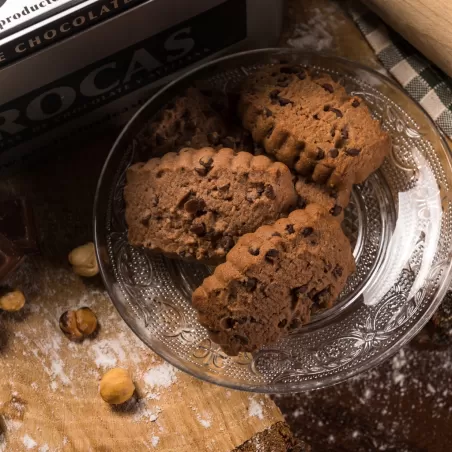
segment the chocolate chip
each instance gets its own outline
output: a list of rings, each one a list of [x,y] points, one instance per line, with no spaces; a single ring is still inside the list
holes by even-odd
[[[306,293],[308,289],[308,285],[306,284],[304,285],[303,285],[292,290],[298,296]]]
[[[331,107],[330,106],[329,111],[330,111],[334,113],[335,113],[337,118],[342,118],[343,116],[342,112],[338,109]]]
[[[190,214],[197,214],[201,212],[206,208],[206,204],[204,200],[200,198],[195,198],[185,202],[184,207],[185,211],[189,213]]]
[[[277,81],[276,85],[283,88],[288,87],[290,83],[290,80],[286,79],[282,79]]]
[[[156,145],[158,146],[162,146],[166,141],[164,137],[161,135],[157,133],[156,132],[155,137]]]
[[[236,320],[230,317],[226,317],[221,319],[220,324],[221,327],[228,330],[229,329],[233,329],[234,325],[238,322]]]
[[[271,249],[267,251],[265,255],[265,259],[271,261],[279,256],[279,251],[276,249]]]
[[[285,230],[286,230],[288,234],[293,234],[295,232],[294,225],[292,224],[288,224],[287,226],[286,224]]]
[[[302,323],[300,319],[296,318],[294,318],[289,325],[288,329],[292,331],[297,329],[301,327],[302,325]]]
[[[321,85],[323,89],[324,89],[330,93],[333,93],[334,91],[334,89],[332,85],[328,83],[325,83]]]
[[[329,210],[331,211],[329,211],[332,216],[336,216],[340,215],[342,211],[342,207],[338,205],[335,205],[334,207]]]
[[[141,224],[145,226],[149,226],[149,222],[151,218],[151,213],[149,212],[140,220]]]
[[[343,269],[339,266],[337,264],[332,273],[336,278],[341,277],[343,273]]]
[[[208,133],[207,136],[209,143],[215,146],[219,145],[221,137],[220,136],[217,132],[212,132],[214,133]]]
[[[264,107],[264,112],[266,116],[266,117],[270,117],[273,116],[273,112],[269,109],[266,107]]]
[[[199,223],[201,224],[194,224],[190,227],[190,231],[199,237],[201,237],[205,235],[206,233],[206,227],[204,223]]]
[[[279,103],[281,106],[285,106],[289,104],[293,104],[293,101],[289,100],[290,99],[279,97],[281,98],[278,98]]]
[[[278,232],[273,232],[272,235],[272,237],[282,237],[280,233]]]
[[[296,149],[298,152],[302,152],[305,148],[306,145],[305,142],[301,141],[296,144]]]
[[[280,94],[280,90],[276,89],[272,90],[269,94],[270,99],[275,100],[277,99],[279,94]]]
[[[338,149],[334,148],[332,149],[330,149],[328,153],[331,158],[335,158],[337,157],[339,153]]]
[[[278,323],[278,327],[280,328],[284,328],[285,327],[287,323],[287,319],[283,319]]]
[[[226,148],[229,148],[234,149],[235,147],[235,141],[233,137],[227,136],[221,140],[221,144]]]
[[[225,192],[228,191],[230,187],[230,183],[228,183],[224,185],[218,187],[218,190],[223,191],[221,192]]]
[[[265,190],[265,186],[264,183],[260,182],[255,185],[256,191],[259,196],[263,194]]]
[[[205,167],[195,167],[195,171],[198,175],[202,176],[206,176],[208,171]]]
[[[265,196],[269,199],[274,200],[276,197],[275,190],[274,192],[273,186],[272,186],[268,184],[265,186],[265,190],[264,192]]]
[[[348,139],[349,137],[348,128],[349,127],[345,126],[341,129],[341,137],[344,139]]]
[[[286,74],[295,74],[299,72],[300,68],[299,68],[292,66],[285,66],[287,67],[282,67],[280,68],[280,72]]]
[[[313,117],[313,119],[318,120],[320,119],[318,115],[319,114],[314,114]]]
[[[218,242],[218,246],[227,252],[231,249],[232,249],[235,243],[234,242],[233,238],[230,236],[226,235]]]
[[[258,248],[253,247],[249,247],[248,250],[248,251],[251,255],[255,256],[259,255],[260,251],[260,249]]]
[[[245,288],[249,291],[251,291],[255,289],[257,285],[257,279],[255,278],[247,278],[249,279],[245,280],[243,284],[244,284]]]
[[[335,136],[336,128],[334,125],[331,127],[330,133],[333,138]]]
[[[271,126],[269,130],[268,129],[266,137],[268,140],[271,136],[274,130],[274,126]]]
[[[302,233],[303,237],[307,237],[313,233],[313,228],[311,227],[305,227],[302,231]]]
[[[247,345],[249,342],[248,338],[244,336],[238,335],[234,335],[234,338],[243,345]]]
[[[356,99],[354,99],[351,104],[354,108],[357,108],[360,104],[360,102]]]
[[[345,153],[350,156],[358,156],[362,150],[354,148],[350,148],[345,150]]]
[[[302,70],[295,75],[301,80],[307,79],[306,78],[306,72],[303,70]]]
[[[325,157],[325,153],[324,150],[318,147],[317,150],[316,160],[321,160]]]
[[[212,157],[208,156],[203,156],[199,161],[200,164],[208,171],[212,168],[213,162],[213,161]]]
[[[324,105],[323,110],[324,112],[328,112],[330,110],[330,106],[328,105]]]
[[[303,197],[299,196],[297,202],[297,207],[300,209],[305,209],[307,205],[307,202]]]

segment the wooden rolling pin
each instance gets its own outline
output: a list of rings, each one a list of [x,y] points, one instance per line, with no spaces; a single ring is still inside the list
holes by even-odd
[[[427,57],[446,72],[450,76],[452,76],[452,0],[363,0],[363,2],[379,15],[386,22]]]

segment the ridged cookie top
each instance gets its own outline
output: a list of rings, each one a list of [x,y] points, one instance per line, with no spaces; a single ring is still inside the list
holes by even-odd
[[[311,177],[313,181],[337,188],[355,183],[361,183],[381,165],[391,146],[390,137],[371,116],[362,99],[358,97],[350,97],[342,86],[327,75],[311,76],[308,71],[300,66],[275,65],[251,74],[244,84],[239,105],[239,111],[244,127],[250,131],[255,141],[262,144],[267,152],[297,171],[301,175]]]
[[[200,322],[208,329],[212,340],[220,344],[227,353],[234,355],[241,351],[251,352],[262,346],[273,342],[309,321],[312,309],[330,308],[346,284],[347,277],[354,271],[354,260],[350,245],[339,224],[323,207],[311,203],[303,210],[296,210],[286,218],[278,220],[275,224],[263,226],[254,233],[243,235],[228,255],[226,263],[218,266],[212,276],[205,279],[203,283],[192,295],[193,306],[198,310]]]
[[[168,255],[214,263],[221,262],[239,236],[255,230],[261,225],[273,222],[288,212],[296,204],[296,196],[290,171],[284,164],[272,161],[264,156],[257,156],[244,152],[234,153],[232,149],[223,148],[218,152],[211,148],[194,149],[188,148],[178,153],[169,153],[161,158],[152,159],[147,162],[134,165],[127,171],[127,182],[124,193],[126,204],[126,218],[129,229],[129,241],[134,245],[141,245]]]

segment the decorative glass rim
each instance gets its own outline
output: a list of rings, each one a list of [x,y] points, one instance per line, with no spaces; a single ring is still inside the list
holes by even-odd
[[[118,149],[125,149],[132,141],[138,130],[137,125],[150,106],[159,101],[164,95],[177,87],[187,80],[191,80],[198,74],[214,69],[216,65],[220,65],[249,57],[267,56],[277,58],[290,55],[306,59],[325,58],[330,62],[340,65],[352,65],[358,72],[367,73],[378,79],[397,93],[411,109],[416,109],[418,114],[422,114],[422,119],[433,132],[443,149],[441,156],[443,164],[452,175],[452,159],[449,147],[444,135],[436,126],[423,108],[413,100],[392,80],[379,72],[360,63],[322,53],[308,52],[287,48],[268,48],[237,53],[217,59],[196,67],[185,73],[161,89],[147,100],[128,122],[122,130],[112,147],[100,175],[95,197],[93,218],[94,240],[101,276],[114,305],[126,323],[144,343],[165,360],[179,369],[205,381],[234,389],[270,393],[290,393],[330,386],[336,384],[379,365],[393,355],[419,332],[433,314],[444,297],[452,277],[451,247],[448,248],[449,264],[443,268],[444,272],[431,303],[423,313],[421,318],[379,355],[357,367],[346,368],[339,374],[333,374],[323,377],[321,381],[306,380],[294,383],[287,382],[274,385],[270,384],[263,386],[250,384],[246,386],[218,378],[214,374],[207,372],[197,372],[197,368],[179,360],[165,344],[160,344],[158,349],[152,346],[136,327],[134,319],[118,299],[118,286],[108,254],[104,234],[108,206],[102,204],[110,187],[105,186],[105,180],[112,167],[119,164]]]

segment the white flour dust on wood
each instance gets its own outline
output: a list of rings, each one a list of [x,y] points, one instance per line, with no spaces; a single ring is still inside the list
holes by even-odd
[[[248,413],[250,417],[256,417],[262,420],[264,418],[263,411],[263,403],[258,401],[253,398],[250,397],[249,400],[250,402],[248,410]]]

